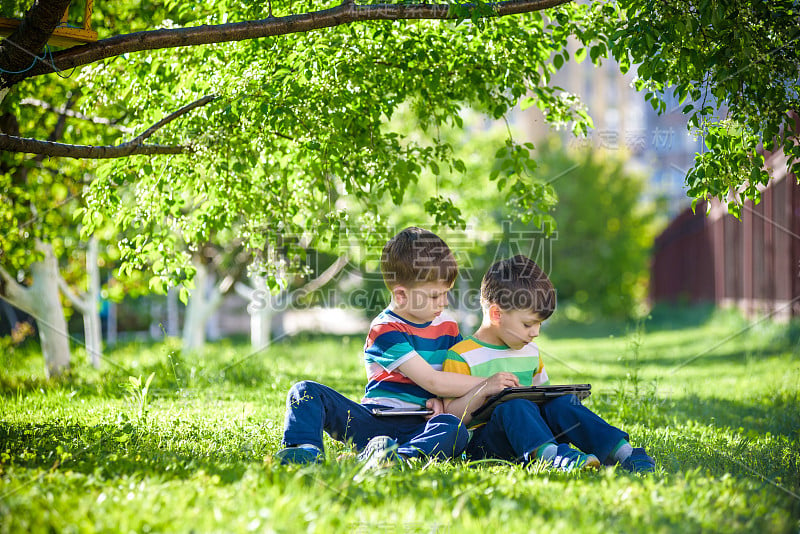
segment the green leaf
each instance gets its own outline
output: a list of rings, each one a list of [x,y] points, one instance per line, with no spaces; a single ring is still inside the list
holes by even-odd
[[[521,101],[520,104],[520,109],[523,111],[536,104],[537,100],[535,98],[531,97],[527,97]]]

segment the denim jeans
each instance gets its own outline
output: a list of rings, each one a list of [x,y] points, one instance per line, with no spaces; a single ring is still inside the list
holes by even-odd
[[[595,455],[601,462],[612,463],[609,457],[615,446],[623,439],[628,440],[628,434],[612,426],[581,404],[579,399],[573,395],[564,395],[541,405],[522,399],[516,399],[505,402],[496,407],[486,425],[476,429],[467,447],[467,455],[472,458],[497,458],[517,462],[525,462],[534,460],[532,452],[545,443],[571,443],[585,453]]]
[[[288,394],[283,440],[285,446],[311,444],[323,449],[323,429],[335,440],[346,443],[351,442],[360,452],[372,437],[386,435],[398,441],[399,445],[397,452],[408,457],[425,456],[446,459],[461,455],[467,445],[468,433],[457,417],[449,414],[440,414],[426,421],[423,416],[395,416],[381,417],[373,415],[370,410],[381,405],[357,403],[345,397],[331,388],[312,381],[305,381],[294,384]]]

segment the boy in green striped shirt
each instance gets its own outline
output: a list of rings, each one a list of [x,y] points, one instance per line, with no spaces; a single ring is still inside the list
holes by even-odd
[[[628,434],[606,422],[587,408],[573,395],[564,395],[540,405],[524,399],[515,399],[499,404],[485,424],[475,425],[466,453],[470,458],[497,458],[522,463],[546,461],[556,468],[567,471],[578,468],[617,464],[630,472],[646,472],[655,470],[654,460],[641,448],[633,448],[628,441]],[[540,326],[555,310],[556,299],[554,287],[545,273],[529,258],[519,255],[493,264],[484,277],[481,286],[482,324],[476,332],[450,349],[443,365],[444,371],[487,377],[502,371],[514,373],[522,386],[547,385],[549,379],[535,342]],[[490,395],[478,386],[462,397],[445,400],[445,411],[463,418],[467,425],[471,420],[471,412],[483,404]],[[573,444],[581,450],[569,447]]]

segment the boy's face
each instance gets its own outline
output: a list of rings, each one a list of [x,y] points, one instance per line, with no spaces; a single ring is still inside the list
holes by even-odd
[[[503,311],[496,305],[492,305],[489,311],[492,325],[497,336],[503,343],[512,349],[518,350],[538,337],[542,320],[538,313],[532,311],[522,310],[513,310]]]
[[[452,286],[444,282],[428,282],[412,286],[396,286],[392,291],[395,305],[394,311],[409,321],[416,323],[426,323],[431,321],[442,313],[448,304],[448,294]]]

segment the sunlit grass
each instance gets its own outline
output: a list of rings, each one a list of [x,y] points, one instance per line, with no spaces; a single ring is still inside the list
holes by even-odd
[[[656,316],[639,329],[613,324],[590,327],[555,323],[545,326],[540,344],[553,383],[591,382],[594,394],[585,403],[612,423],[628,431],[635,446],[645,446],[658,462],[658,472],[649,476],[632,476],[613,469],[568,474],[489,463],[469,464],[462,461],[416,465],[414,469],[365,473],[343,446],[330,442],[324,464],[306,468],[276,466],[271,456],[280,446],[286,392],[293,382],[308,378],[327,384],[357,400],[364,385],[360,338],[292,338],[253,354],[245,344],[219,342],[198,354],[182,354],[176,341],[156,344],[130,344],[110,350],[101,373],[92,369],[78,350],[72,376],[51,383],[43,380],[41,356],[30,348],[3,355],[0,379],[0,531],[102,531],[413,532],[572,531],[687,532],[708,531],[797,532],[800,527],[800,338],[796,325],[751,324],[728,312],[692,317]],[[152,372],[154,377],[143,403],[133,392],[130,376],[141,380],[138,391]]]

